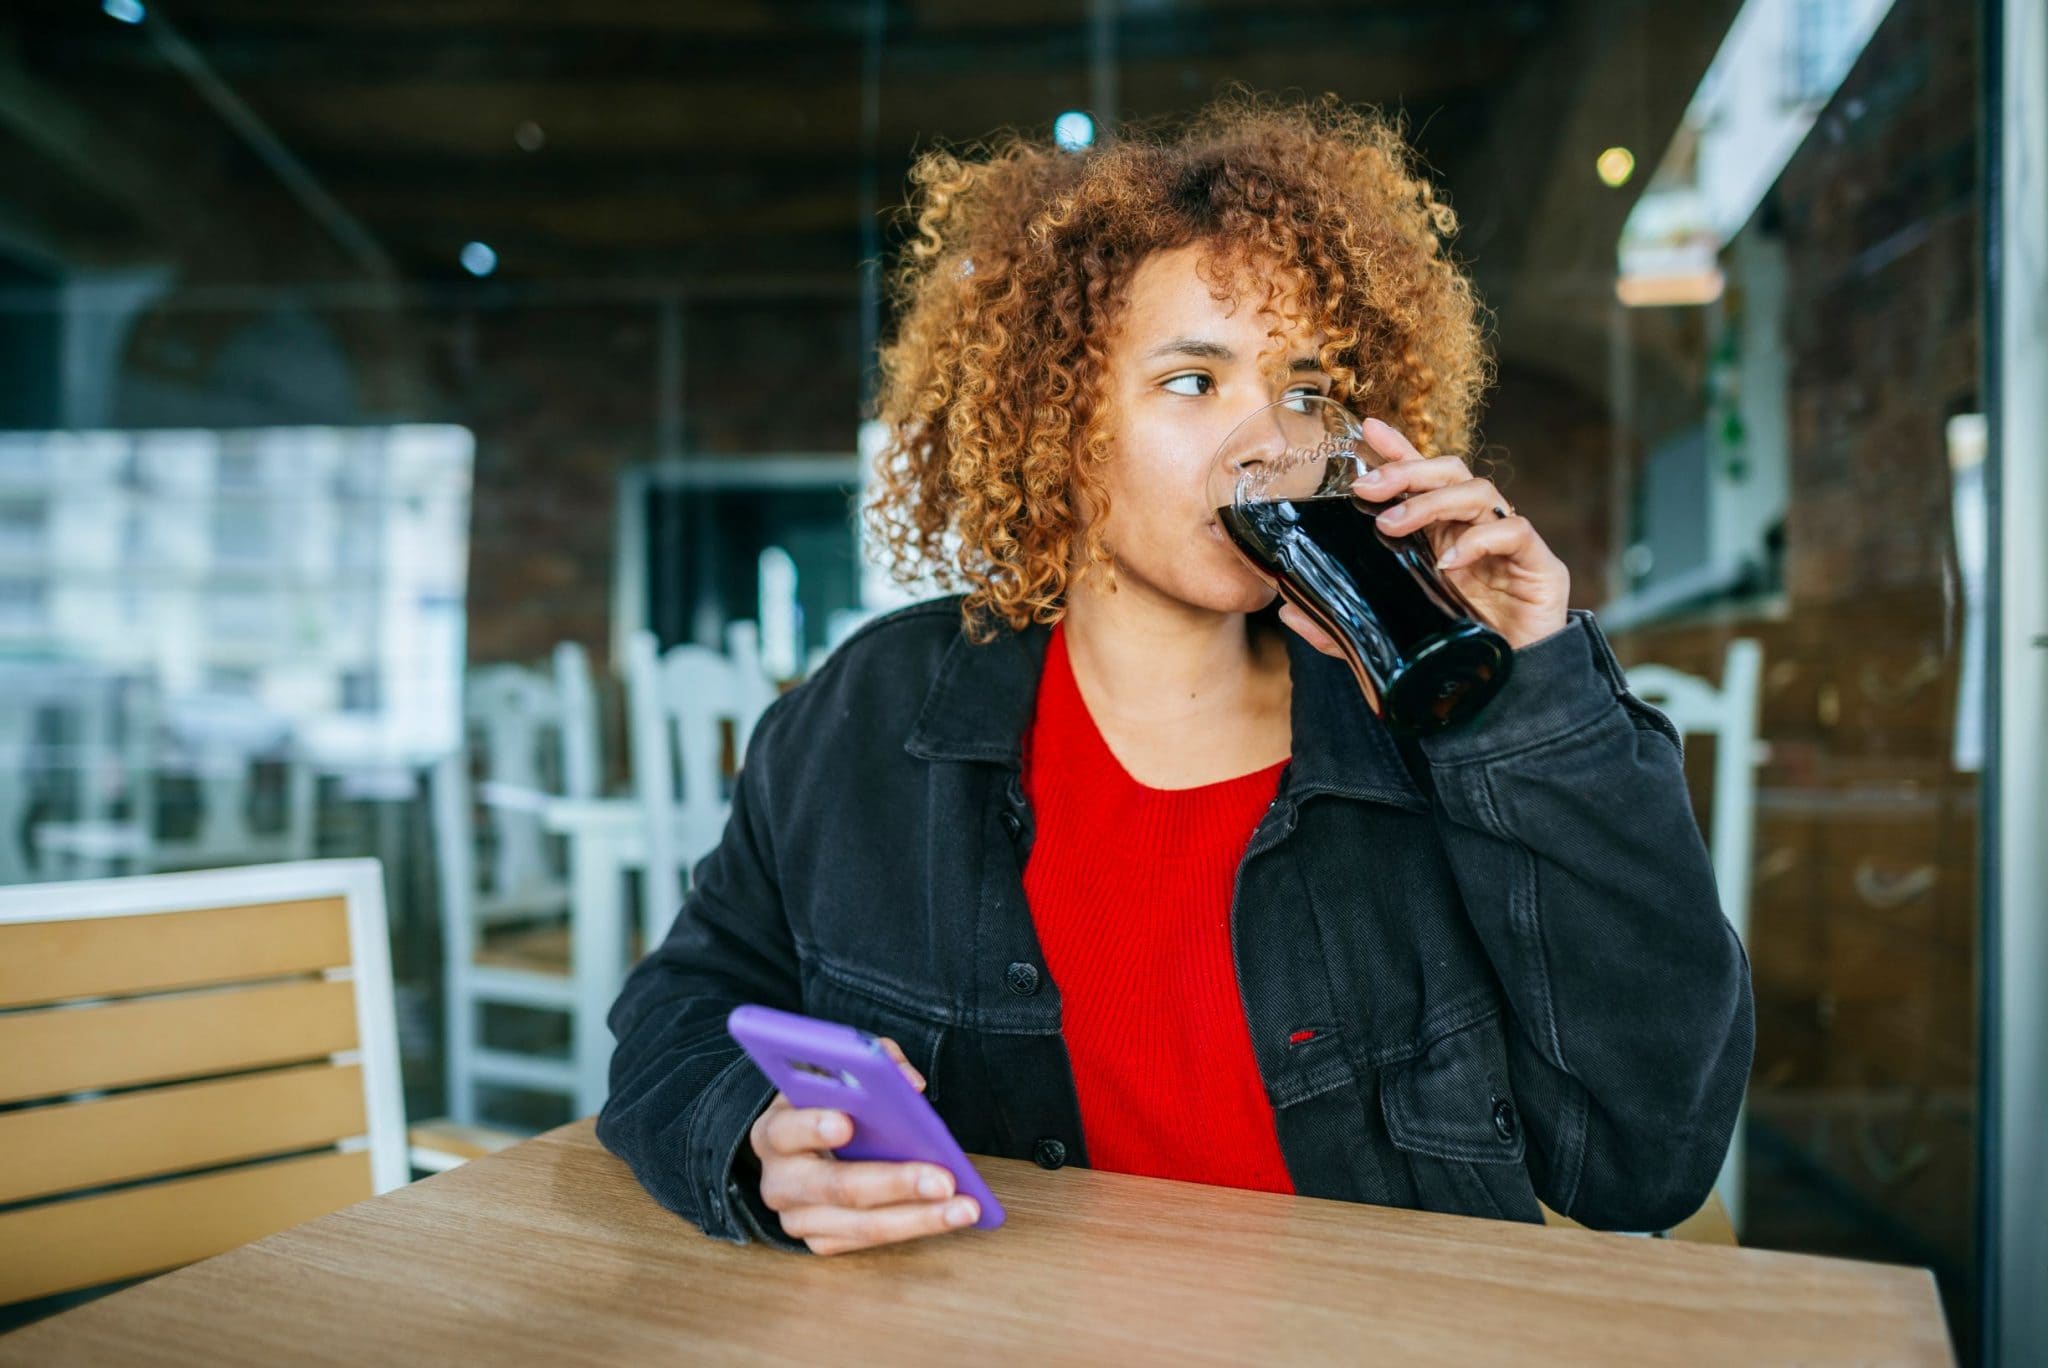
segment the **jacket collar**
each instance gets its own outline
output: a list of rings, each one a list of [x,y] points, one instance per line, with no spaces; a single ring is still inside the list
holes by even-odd
[[[1390,733],[1367,706],[1346,664],[1320,653],[1289,630],[1287,640],[1293,687],[1291,710],[1293,753],[1281,794],[1295,800],[1317,793],[1330,793],[1424,812],[1429,808]],[[1051,629],[1039,623],[1017,632],[1002,628],[990,643],[976,645],[962,632],[951,642],[904,749],[925,760],[984,762],[1020,769],[1022,737],[1030,723]]]

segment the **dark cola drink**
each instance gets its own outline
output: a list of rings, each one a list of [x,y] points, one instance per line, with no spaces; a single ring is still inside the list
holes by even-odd
[[[1339,644],[1368,698],[1391,726],[1414,735],[1440,731],[1470,720],[1507,681],[1513,654],[1504,637],[1480,623],[1438,574],[1429,540],[1419,532],[1396,537],[1381,533],[1373,519],[1384,506],[1341,493],[1304,498],[1245,502],[1218,508],[1220,524],[1259,571]]]

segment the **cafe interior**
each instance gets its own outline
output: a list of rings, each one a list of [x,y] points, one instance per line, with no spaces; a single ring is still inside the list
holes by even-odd
[[[1360,1357],[1395,1316],[1431,1319],[1435,1337],[1385,1340],[1403,1358],[1447,1357],[1488,1324],[1528,1329],[1538,1359],[2042,1362],[2048,1355],[2048,1037],[2041,797],[2044,351],[2043,20],[2027,0],[1373,0],[1285,5],[1229,0],[13,0],[0,33],[0,1362],[572,1359],[650,1314],[668,1269],[731,1316],[665,1326],[771,1355],[764,1325],[845,1357],[968,1356],[1044,1261],[1120,1283],[1125,1263],[1218,1270],[1136,1350],[1107,1290],[1031,1307],[1062,1359],[1161,1354],[1189,1327],[1234,1357]],[[888,436],[871,406],[914,158],[1016,129],[1085,159],[1136,120],[1167,127],[1233,88],[1370,105],[1395,118],[1459,220],[1453,247],[1485,303],[1496,372],[1469,457],[1546,536],[1640,696],[1672,718],[1723,909],[1750,959],[1756,1051],[1739,1123],[1700,1226],[1627,1235],[1441,1217],[1487,1277],[1391,1296],[1381,1263],[1427,1265],[1430,1231],[1314,1198],[1176,1211],[1172,1249],[1116,1244],[1089,1203],[1149,1229],[1150,1189],[1022,1164],[1007,1230],[946,1236],[997,1261],[976,1272],[892,1250],[817,1261],[714,1243],[654,1204],[587,1137],[608,1092],[609,1007],[721,838],[754,723],[867,621],[948,588],[889,576],[857,514]],[[503,1262],[575,1241],[559,1279],[495,1269],[483,1213],[511,1192],[567,1191]],[[1299,1219],[1354,1261],[1298,1270],[1361,1316],[1283,1315]],[[887,1351],[891,1276],[957,1307],[908,1319]],[[836,1338],[775,1297],[842,1297],[861,1280]],[[409,1286],[462,1276],[431,1321],[407,1311]]]

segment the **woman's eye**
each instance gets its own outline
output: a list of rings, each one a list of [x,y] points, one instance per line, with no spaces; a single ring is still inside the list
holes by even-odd
[[[1283,397],[1283,402],[1287,402],[1297,411],[1306,411],[1308,406],[1298,401],[1308,397],[1322,397],[1322,391],[1317,386],[1305,385],[1288,390]]]
[[[1173,377],[1163,382],[1164,387],[1175,393],[1190,395],[1198,395],[1208,393],[1213,387],[1213,381],[1210,376],[1200,373],[1189,373]],[[1174,388],[1177,386],[1189,386],[1192,388]]]

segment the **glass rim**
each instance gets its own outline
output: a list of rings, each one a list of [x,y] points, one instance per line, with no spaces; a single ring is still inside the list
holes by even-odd
[[[1244,503],[1247,482],[1270,481],[1282,473],[1295,471],[1309,464],[1341,459],[1359,473],[1368,467],[1362,418],[1340,402],[1325,394],[1300,394],[1279,398],[1257,408],[1240,419],[1215,449],[1210,476],[1210,497],[1218,496],[1217,477],[1227,481],[1232,503]],[[1322,407],[1293,410],[1304,415],[1315,412],[1341,414],[1346,425],[1342,431],[1329,431],[1327,424],[1319,441],[1312,445],[1290,443],[1278,455],[1231,470],[1225,459],[1249,425],[1274,411],[1310,401]]]
[[[1297,402],[1312,401],[1344,416],[1353,430],[1350,435],[1355,441],[1363,438],[1365,420],[1342,403],[1323,393],[1284,396],[1265,404],[1247,414],[1236,423],[1217,446],[1216,450],[1219,457],[1234,442],[1247,425],[1270,411]]]

